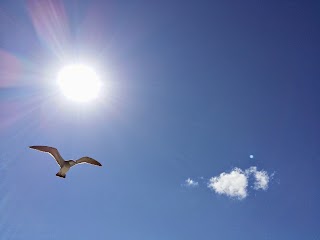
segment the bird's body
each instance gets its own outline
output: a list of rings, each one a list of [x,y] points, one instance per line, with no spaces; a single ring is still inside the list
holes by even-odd
[[[56,174],[56,176],[64,178],[66,177],[66,173],[68,172],[71,167],[77,164],[86,163],[95,165],[99,166],[103,166],[99,162],[89,157],[83,157],[75,161],[73,160],[64,160],[61,156],[57,149],[52,147],[46,146],[30,146],[30,148],[40,151],[49,153],[56,161],[60,167],[60,171]]]
[[[55,175],[57,176],[65,178],[66,174],[69,170],[70,168],[76,164],[73,160],[68,160],[70,161],[64,161],[64,165],[60,168],[60,171]]]

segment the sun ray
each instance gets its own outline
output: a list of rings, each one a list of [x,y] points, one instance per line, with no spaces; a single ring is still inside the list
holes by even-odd
[[[67,52],[70,47],[70,37],[69,26],[66,12],[64,6],[63,1],[59,0],[44,0],[40,1],[36,0],[29,0],[27,3],[28,11],[34,27],[40,40],[62,61],[67,58],[68,54]]]

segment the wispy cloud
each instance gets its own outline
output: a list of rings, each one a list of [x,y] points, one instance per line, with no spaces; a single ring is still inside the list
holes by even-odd
[[[255,179],[254,185],[254,189],[257,190],[261,189],[263,190],[267,190],[270,177],[266,171],[258,171],[256,167],[250,167],[247,171],[248,173],[253,175]]]
[[[209,180],[208,187],[217,193],[222,195],[226,195],[230,197],[239,199],[240,200],[246,198],[248,195],[248,190],[247,190],[249,183],[249,177],[252,176],[254,177],[253,188],[256,190],[267,190],[270,178],[266,171],[258,171],[256,167],[250,167],[244,171],[239,168],[234,168],[230,173],[222,172],[219,176],[213,177]]]
[[[189,177],[186,181],[185,179],[185,185],[189,187],[197,187],[199,185],[198,182],[195,181],[190,178]]]
[[[216,177],[212,177],[209,181],[208,187],[213,190],[217,193],[220,194],[224,194],[231,197],[235,197],[239,199],[243,199],[248,196],[247,195],[247,191],[248,181],[247,176],[241,169],[237,168],[234,169],[234,170],[229,173],[224,173],[226,172],[221,173],[220,175]]]

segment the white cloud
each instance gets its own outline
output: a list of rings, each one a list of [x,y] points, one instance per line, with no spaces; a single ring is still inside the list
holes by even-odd
[[[254,189],[257,190],[261,189],[263,190],[267,190],[270,177],[266,171],[257,171],[257,168],[255,167],[251,167],[246,171],[249,173],[253,174],[255,179],[254,185]]]
[[[246,170],[247,175],[251,174],[254,176],[255,180],[253,188],[256,190],[262,189],[263,190],[267,190],[270,178],[267,172],[265,171],[259,171],[258,172],[257,167],[251,167]]]
[[[256,180],[254,188],[257,190],[259,189],[266,190],[268,188],[269,178],[268,174],[264,171],[259,171],[261,172],[257,172],[255,175]]]
[[[217,193],[220,194],[224,194],[231,197],[235,197],[239,199],[243,199],[247,197],[247,191],[248,181],[246,173],[245,173],[241,170],[242,169],[236,168],[234,170],[229,173],[224,173],[226,172],[221,173],[218,177],[212,177],[209,181],[208,187],[213,190]]]
[[[256,190],[267,190],[270,178],[266,171],[258,171],[256,166],[254,166],[249,168],[244,171],[239,168],[235,168],[229,173],[224,172],[219,175],[220,176],[212,177],[209,181],[208,187],[213,190],[217,193],[222,195],[223,194],[232,197],[240,199],[240,200],[245,198],[249,195],[247,189],[249,181],[249,176],[252,174],[255,180],[252,187]]]
[[[191,187],[197,187],[198,186],[198,182],[195,181],[189,178],[186,180],[185,181],[185,185]]]

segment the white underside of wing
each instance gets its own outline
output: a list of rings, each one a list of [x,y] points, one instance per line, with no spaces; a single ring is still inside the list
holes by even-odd
[[[89,157],[83,157],[79,159],[75,162],[78,164],[80,164],[85,163],[94,165],[98,166],[102,166],[101,163],[100,163],[97,161]]]
[[[46,146],[30,146],[30,148],[40,151],[48,153],[54,158],[60,167],[62,167],[64,164],[64,160],[61,156],[57,149],[52,147]]]

